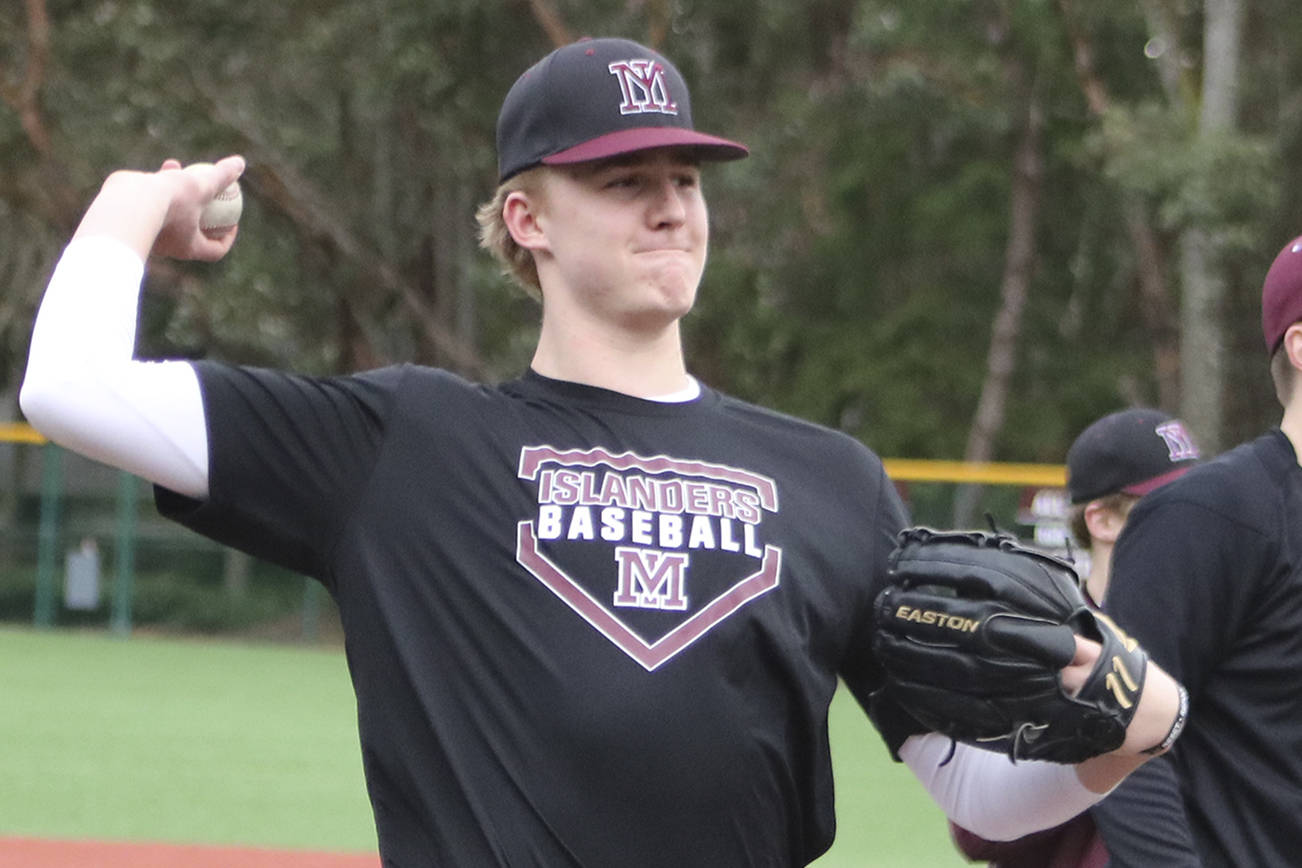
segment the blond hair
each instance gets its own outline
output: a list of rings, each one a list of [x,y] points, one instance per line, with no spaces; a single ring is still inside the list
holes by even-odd
[[[541,298],[541,286],[535,261],[532,252],[520,246],[511,235],[503,217],[503,211],[506,200],[511,193],[520,192],[533,196],[541,195],[542,186],[542,167],[535,167],[513,176],[499,185],[492,199],[480,205],[476,213],[476,219],[479,226],[479,245],[488,251],[499,264],[503,274],[511,278],[534,298]]]

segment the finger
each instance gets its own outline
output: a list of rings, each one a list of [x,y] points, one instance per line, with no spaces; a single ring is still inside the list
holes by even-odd
[[[231,155],[218,160],[215,164],[222,179],[222,189],[243,175],[246,167],[245,158],[241,155]]]
[[[1071,696],[1077,695],[1091,675],[1100,655],[1102,647],[1099,643],[1075,635],[1075,649],[1069,665],[1061,669],[1061,682],[1064,690]]]
[[[173,158],[168,158],[161,165],[160,170],[164,170],[179,169],[183,167],[180,161]]]
[[[1009,651],[1039,661],[1054,668],[1060,668],[1072,664],[1078,651],[1074,633],[1068,625],[1036,621],[1014,616],[996,616],[989,619],[987,627],[987,638],[992,644]]]
[[[202,161],[191,163],[183,167],[183,172],[198,183],[192,190],[199,196],[203,203],[207,203],[237,181],[245,169],[245,159],[239,155],[230,155],[213,163]]]
[[[1075,641],[1075,649],[1071,661],[1072,665],[1087,665],[1091,667],[1097,662],[1102,650],[1101,644],[1092,640],[1084,638],[1077,634],[1073,634]]]

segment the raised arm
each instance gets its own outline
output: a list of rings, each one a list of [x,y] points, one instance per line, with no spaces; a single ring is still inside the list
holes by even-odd
[[[110,175],[88,209],[53,274],[37,317],[19,403],[29,422],[51,440],[95,460],[124,469],[183,494],[202,498],[208,493],[206,421],[197,377],[186,361],[145,362],[134,360],[136,319],[145,262],[150,255],[210,261],[223,257],[235,240],[234,230],[219,238],[208,237],[199,230],[199,215],[204,205],[239,176],[245,163],[233,156],[214,165],[183,168],[173,160],[154,173],[120,171]]]

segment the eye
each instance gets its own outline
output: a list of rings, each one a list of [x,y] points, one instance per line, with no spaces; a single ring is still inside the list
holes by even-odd
[[[635,173],[620,173],[608,179],[605,186],[611,189],[629,189],[637,187],[640,183],[640,179]]]

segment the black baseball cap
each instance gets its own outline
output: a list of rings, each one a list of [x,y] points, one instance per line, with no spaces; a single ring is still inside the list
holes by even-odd
[[[1199,458],[1199,449],[1181,421],[1159,410],[1136,408],[1112,413],[1094,422],[1077,437],[1067,453],[1068,489],[1072,505],[1117,493],[1144,495],[1176,479],[1192,467]]]
[[[625,38],[584,39],[553,51],[518,77],[504,100],[497,123],[499,182],[538,164],[558,165],[599,159],[644,149],[669,146],[689,146],[699,149],[702,159],[731,160],[748,156],[748,148],[739,143],[694,130],[689,93],[684,79],[670,61],[657,52]]]

